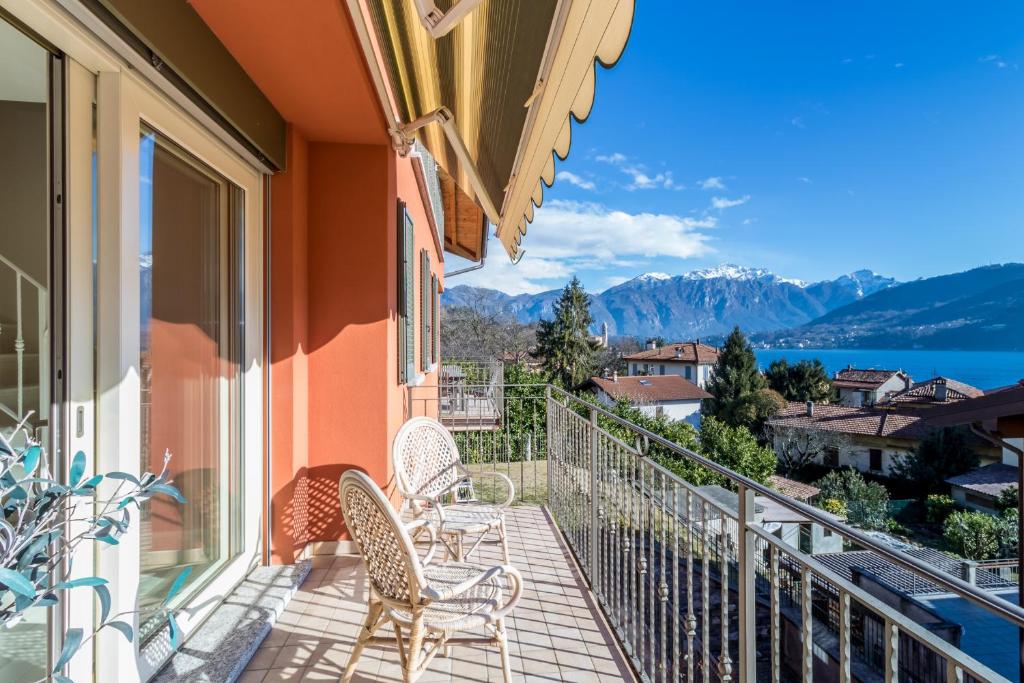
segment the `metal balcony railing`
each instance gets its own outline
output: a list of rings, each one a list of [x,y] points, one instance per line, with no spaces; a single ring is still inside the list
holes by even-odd
[[[506,385],[502,391],[501,423],[474,431],[454,431],[464,458],[473,467],[501,469],[518,478],[520,500],[545,503],[570,547],[604,613],[640,676],[647,681],[903,681],[949,683],[1010,680],[961,649],[958,625],[943,622],[908,596],[903,604],[872,583],[855,583],[755,523],[755,496],[763,496],[846,540],[846,548],[870,551],[899,570],[935,585],[939,591],[983,609],[1016,628],[1024,626],[1024,610],[917,558],[890,547],[812,507],[802,504],[579,398],[550,385]],[[452,409],[441,387],[417,387],[409,396],[409,414],[429,414],[442,419]]]

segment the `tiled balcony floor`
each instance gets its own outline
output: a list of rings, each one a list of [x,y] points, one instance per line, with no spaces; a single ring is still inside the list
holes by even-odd
[[[508,623],[513,679],[517,681],[607,681],[636,680],[615,641],[598,615],[598,609],[546,513],[539,507],[518,507],[508,510],[511,560],[524,576],[524,596]],[[336,681],[343,671],[366,612],[366,579],[359,557],[317,557],[311,573],[240,679],[244,683],[269,683],[281,681]],[[454,647],[450,658],[435,657],[420,681],[502,681],[496,646]],[[366,649],[353,681],[402,681],[395,649]],[[484,546],[470,560],[482,564],[500,563],[498,546]]]

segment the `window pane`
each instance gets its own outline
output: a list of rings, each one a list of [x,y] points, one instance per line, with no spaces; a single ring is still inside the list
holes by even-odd
[[[141,469],[157,472],[162,468],[165,451],[171,451],[170,476],[188,502],[182,506],[162,496],[152,499],[144,509],[141,527],[140,609],[159,605],[176,576],[186,567],[193,569],[180,599],[183,603],[242,549],[240,530],[242,505],[240,397],[241,319],[241,190],[157,133],[143,127],[140,145],[141,428]],[[143,627],[144,635],[151,635],[157,623]]]
[[[48,65],[48,52],[0,18],[0,196],[0,429],[9,430],[21,416],[33,411],[30,424],[41,427],[47,424],[49,399],[46,394],[49,378],[47,343],[49,310],[49,264]],[[38,608],[30,610],[17,628],[0,630],[0,679],[16,681],[41,679],[46,674],[48,636],[47,609]]]

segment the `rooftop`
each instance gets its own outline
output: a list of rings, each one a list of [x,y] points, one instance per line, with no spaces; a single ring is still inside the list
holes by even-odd
[[[946,480],[950,485],[959,487],[979,493],[997,497],[1006,489],[1017,486],[1019,474],[1018,468],[1001,463],[994,463],[973,470],[958,476]]]
[[[806,502],[820,493],[820,489],[812,485],[787,478],[780,475],[770,475],[768,482],[771,487],[783,494],[798,500]]]
[[[907,376],[900,370],[874,369],[857,369],[852,367],[836,372],[833,382],[835,386],[846,388],[855,388],[876,389],[894,376],[899,375]]]
[[[814,406],[813,415],[807,415],[807,405],[803,403],[790,402],[786,408],[771,418],[768,423],[774,426],[797,428],[812,428],[858,435],[913,439],[921,439],[933,429],[919,415],[898,412],[894,410],[866,407],[855,407],[827,404]]]
[[[697,342],[675,342],[658,348],[645,350],[623,357],[628,361],[670,361],[713,364],[717,362],[720,351],[715,347]]]
[[[962,382],[939,376],[913,384],[911,388],[894,394],[890,399],[891,403],[902,405],[909,407],[939,405],[981,396],[985,393],[977,388]],[[944,382],[946,386],[946,398],[942,401],[936,400],[936,387]]]
[[[712,396],[692,382],[678,375],[665,375],[663,376],[619,376],[615,378],[592,377],[590,381],[614,399],[625,399],[639,403],[651,403],[663,401],[698,400],[710,398]]]

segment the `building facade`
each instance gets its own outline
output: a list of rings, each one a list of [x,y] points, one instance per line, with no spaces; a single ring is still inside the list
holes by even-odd
[[[627,371],[630,376],[653,376],[676,375],[692,382],[704,389],[718,360],[718,349],[698,342],[679,342],[658,347],[656,342],[648,342],[647,349],[624,357],[627,367]]]
[[[692,382],[677,375],[670,374],[665,376],[640,376],[620,377],[614,374],[611,378],[592,377],[588,384],[600,403],[611,407],[621,400],[625,400],[644,414],[651,417],[664,417],[671,420],[684,421],[696,428],[700,427],[702,401],[712,396]]]

